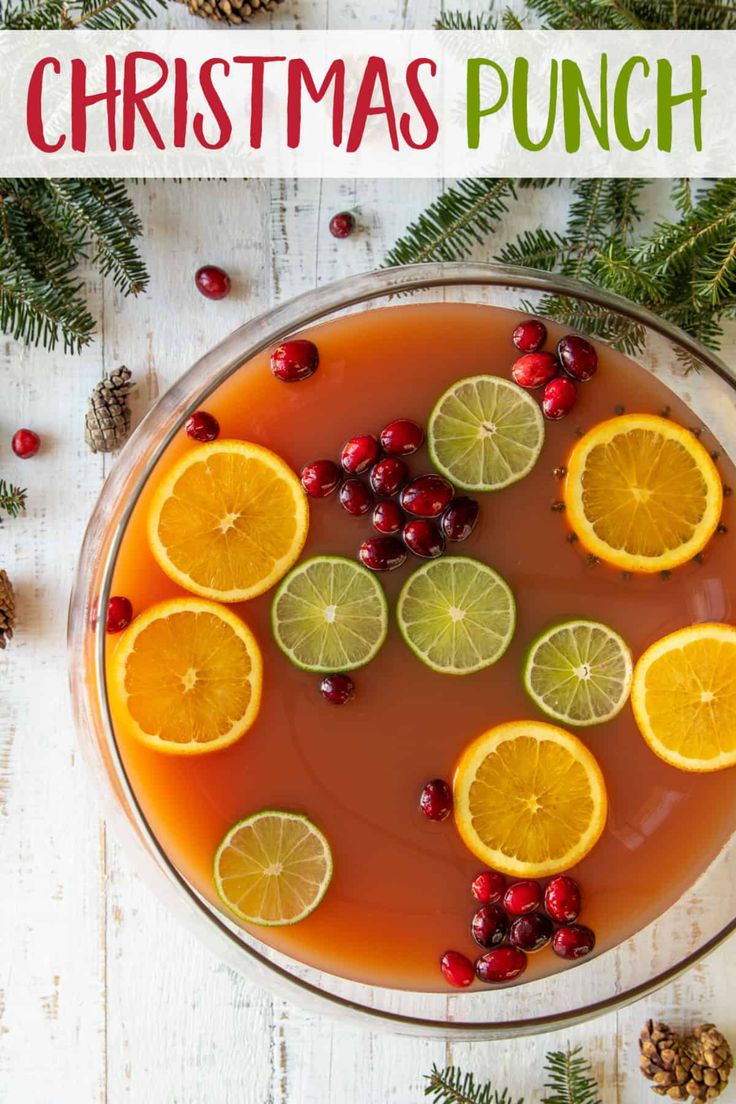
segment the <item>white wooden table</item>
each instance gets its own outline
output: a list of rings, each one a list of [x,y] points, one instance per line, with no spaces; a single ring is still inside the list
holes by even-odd
[[[585,1046],[603,1085],[603,1104],[629,1104],[654,1099],[637,1070],[636,1036],[647,1015],[716,1021],[736,1042],[736,957],[733,941],[677,982],[642,1004],[567,1032],[513,1043],[454,1045],[363,1032],[300,1012],[232,974],[180,927],[137,876],[105,825],[72,728],[66,688],[65,624],[68,593],[85,523],[111,461],[89,455],[82,434],[86,397],[103,369],[126,362],[140,382],[134,402],[135,419],[193,360],[238,324],[280,300],[320,283],[374,266],[407,222],[438,192],[442,182],[229,181],[136,186],[133,191],[146,227],[144,249],[152,274],[150,293],[140,301],[123,300],[94,276],[89,299],[100,320],[100,338],[80,358],[25,350],[8,340],[0,341],[0,474],[29,486],[29,513],[0,529],[0,561],[17,585],[18,634],[0,660],[0,1100],[9,1104],[370,1104],[415,1104],[423,1098],[423,1077],[434,1063],[456,1062],[532,1101],[539,1101],[543,1052],[568,1042]],[[381,9],[364,0],[340,5],[324,0],[287,1],[273,21],[282,26],[428,26],[437,10],[431,3],[387,0]],[[233,276],[233,294],[223,302],[203,301],[192,284],[196,268],[207,261],[223,265]],[[327,226],[331,213],[359,205],[365,231],[341,242],[330,237]],[[10,454],[10,435],[23,424],[42,434],[40,456],[23,464]],[[164,25],[200,26],[179,8],[158,21]],[[733,1087],[722,1099],[736,1100]]]

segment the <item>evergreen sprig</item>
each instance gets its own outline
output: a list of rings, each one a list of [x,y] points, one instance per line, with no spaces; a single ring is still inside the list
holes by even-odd
[[[466,1073],[458,1068],[450,1066],[442,1070],[435,1066],[428,1077],[424,1096],[431,1097],[434,1104],[515,1104],[507,1089],[498,1092],[490,1082],[479,1084],[471,1073]],[[523,1099],[519,1098],[516,1104],[523,1104]]]
[[[545,1057],[544,1071],[547,1079],[544,1087],[547,1093],[541,1100],[541,1104],[601,1104],[598,1087],[589,1062],[579,1048],[548,1052]],[[514,1104],[514,1099],[507,1088],[499,1090],[490,1081],[479,1083],[472,1074],[451,1066],[441,1070],[435,1065],[426,1080],[425,1097],[431,1097],[433,1104]],[[520,1097],[515,1104],[525,1104]]]
[[[25,510],[27,494],[26,490],[19,487],[0,478],[0,523],[2,523],[2,516],[3,512],[9,517],[16,517]]]
[[[134,30],[141,18],[152,18],[158,9],[166,8],[166,0],[83,0],[6,0],[5,4],[0,1],[0,29],[13,30],[64,30],[82,27],[92,30]]]

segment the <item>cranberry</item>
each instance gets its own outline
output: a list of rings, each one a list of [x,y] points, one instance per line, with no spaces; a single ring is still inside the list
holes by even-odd
[[[479,505],[477,501],[468,497],[461,496],[452,501],[442,516],[441,523],[442,530],[448,541],[463,541],[470,536],[477,522],[479,514]]]
[[[213,265],[207,265],[200,268],[195,275],[195,283],[201,294],[209,299],[218,300],[225,298],[231,290],[231,281],[229,276],[223,269]]]
[[[493,949],[478,959],[476,963],[476,975],[482,982],[498,983],[515,980],[523,973],[527,965],[527,957],[523,951],[513,946],[505,945]]]
[[[481,871],[474,879],[471,885],[471,891],[474,897],[481,903],[495,903],[501,900],[506,887],[506,878],[501,874],[494,871]]]
[[[435,779],[426,783],[422,790],[420,797],[420,809],[429,820],[444,821],[451,813],[453,804],[451,789],[447,782],[442,779]]]
[[[303,339],[294,339],[279,346],[272,352],[270,360],[271,370],[275,377],[281,381],[287,383],[303,381],[310,377],[317,369],[319,362],[319,355],[317,347],[310,341]]]
[[[192,439],[202,443],[210,442],[216,440],[220,432],[220,427],[216,418],[212,415],[205,411],[195,411],[187,420],[185,424],[185,432]]]
[[[404,514],[396,502],[385,500],[378,503],[374,509],[372,519],[373,525],[380,533],[388,535],[397,533],[402,528]]]
[[[408,419],[397,419],[385,426],[380,435],[380,442],[383,449],[387,454],[397,456],[405,456],[416,452],[422,445],[424,441],[424,432],[421,426]]]
[[[471,924],[471,933],[475,942],[482,947],[487,948],[494,946],[503,942],[509,929],[508,917],[502,908],[495,904],[487,904],[477,910],[473,917]]]
[[[471,985],[475,977],[475,971],[473,965],[467,957],[457,951],[446,951],[440,959],[440,967],[443,975],[450,985],[456,988],[466,988]]]
[[[301,470],[301,484],[306,493],[312,497],[319,498],[327,497],[335,491],[341,482],[342,473],[339,467],[332,461],[328,459],[312,461]]]
[[[349,478],[343,483],[339,492],[339,500],[344,509],[353,516],[362,516],[370,510],[373,504],[373,496],[370,490],[359,478]]]
[[[343,447],[341,455],[341,463],[346,472],[353,474],[360,474],[368,470],[375,462],[379,453],[379,442],[373,435],[365,434],[351,438]]]
[[[330,220],[329,225],[330,233],[336,238],[343,239],[348,237],[353,231],[355,227],[355,218],[353,214],[347,211],[336,213]]]
[[[399,539],[393,536],[380,536],[367,539],[360,547],[358,557],[362,564],[371,570],[382,572],[394,570],[402,566],[407,557],[406,549]]]
[[[11,444],[12,449],[16,456],[22,459],[30,458],[38,452],[40,445],[40,437],[34,432],[26,428],[20,428],[13,436]]]
[[[574,383],[563,375],[550,381],[544,389],[542,400],[542,407],[545,417],[552,420],[557,420],[567,415],[574,405],[577,397],[577,390]]]
[[[550,352],[533,352],[521,356],[513,365],[511,371],[514,381],[520,386],[527,389],[534,389],[544,386],[557,375],[559,367],[556,357]]]
[[[114,596],[109,599],[106,621],[106,630],[110,633],[115,633],[123,631],[131,623],[133,616],[133,610],[131,602],[127,597],[121,596]]]
[[[556,921],[560,923],[568,923],[576,920],[581,908],[581,896],[578,884],[569,876],[561,875],[551,880],[545,889],[545,907],[548,914]]]
[[[401,503],[404,509],[409,513],[419,517],[430,518],[438,517],[449,505],[454,495],[454,491],[450,483],[441,476],[433,474],[425,474],[414,479],[403,489],[401,497]]]
[[[376,462],[371,471],[370,482],[375,493],[379,495],[392,496],[397,494],[408,478],[408,468],[402,460],[391,457],[386,457]]]
[[[320,692],[323,698],[332,704],[339,705],[346,704],[354,695],[354,684],[352,679],[348,674],[337,673],[324,676],[320,683]]]
[[[589,380],[596,373],[598,365],[598,359],[596,350],[588,341],[581,337],[574,335],[568,335],[561,339],[557,347],[557,354],[565,372],[575,380],[583,382]]]
[[[504,906],[511,915],[518,916],[535,911],[542,905],[543,893],[540,885],[534,880],[522,880],[512,883],[508,888],[504,896]]]
[[[574,960],[584,957],[592,951],[595,945],[595,935],[591,929],[582,925],[572,924],[561,927],[555,932],[552,942],[552,949],[558,956],[570,960]]]
[[[548,335],[545,325],[539,319],[527,319],[517,325],[512,333],[512,342],[521,353],[534,353],[542,347]]]
[[[528,915],[518,917],[511,925],[509,936],[511,944],[528,953],[540,950],[550,942],[553,934],[553,924],[549,917],[541,913],[532,913]]]
[[[416,518],[408,521],[403,530],[403,539],[407,547],[414,555],[427,559],[438,558],[445,550],[445,539],[433,522],[423,518]]]

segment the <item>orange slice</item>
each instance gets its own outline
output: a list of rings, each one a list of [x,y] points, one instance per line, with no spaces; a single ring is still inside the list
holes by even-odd
[[[631,699],[636,721],[644,738],[654,753],[673,766],[690,771],[715,771],[736,765],[736,628],[728,624],[713,623],[697,625],[679,630],[657,641],[642,655],[635,667]]]
[[[669,420],[655,415],[631,414],[604,421],[585,434],[576,444],[568,461],[565,488],[565,504],[569,523],[587,550],[614,567],[636,572],[656,572],[680,566],[703,549],[712,536],[720,520],[722,504],[722,483],[712,458],[692,432]]]
[[[268,449],[244,441],[224,440],[198,447],[181,458],[168,473],[154,494],[147,523],[151,549],[162,570],[180,586],[201,596],[225,602],[242,602],[261,594],[277,583],[295,563],[306,540],[309,518],[307,499],[295,474],[283,460]]]
[[[110,678],[114,701],[123,707],[131,731],[142,743],[155,750],[188,755],[218,750],[234,743],[253,725],[259,710],[262,681],[262,662],[259,647],[249,628],[232,611],[215,603],[193,598],[179,598],[157,604],[137,617],[122,636],[111,660]]]
[[[457,767],[453,785],[455,819],[461,837],[473,854],[486,865],[515,877],[542,877],[563,871],[579,863],[594,846],[603,830],[608,812],[605,782],[598,763],[582,741],[557,726],[537,721],[506,722],[487,731],[467,747]]]

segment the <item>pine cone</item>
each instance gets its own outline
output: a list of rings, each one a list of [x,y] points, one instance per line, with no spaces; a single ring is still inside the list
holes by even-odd
[[[12,638],[15,622],[15,603],[13,587],[5,570],[0,569],[0,650],[4,649],[8,641]]]
[[[131,372],[126,367],[122,366],[111,374],[104,377],[95,387],[90,397],[85,420],[85,441],[93,453],[107,453],[114,452],[122,446],[130,431],[131,414],[128,404],[128,396],[134,385],[131,381]]]
[[[284,0],[178,0],[186,4],[191,13],[205,19],[237,25],[245,23],[258,14],[274,10]]]
[[[729,1045],[721,1033],[712,1024],[703,1024],[696,1028],[692,1035],[683,1039],[664,1023],[648,1020],[640,1034],[640,1068],[645,1077],[654,1082],[652,1089],[657,1094],[678,1101],[696,1100],[704,1101],[718,1097],[727,1084],[733,1061]]]

